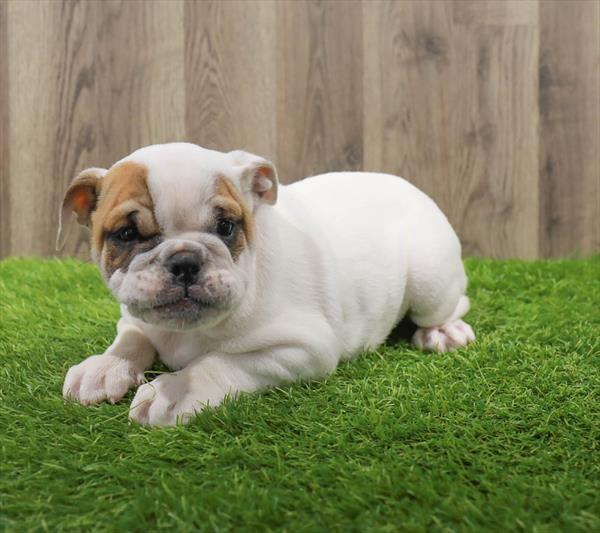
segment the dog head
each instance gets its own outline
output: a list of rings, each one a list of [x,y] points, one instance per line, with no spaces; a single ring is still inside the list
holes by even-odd
[[[276,203],[278,182],[275,169],[269,161],[243,151],[221,153],[183,142],[145,147],[131,154],[107,170],[94,168],[85,170],[76,177],[66,192],[62,207],[62,221],[73,212],[77,215],[78,222],[90,228],[92,254],[113,294],[136,317],[148,323],[171,329],[185,329],[214,325],[232,313],[242,300],[252,281],[255,234],[255,212],[261,205]]]

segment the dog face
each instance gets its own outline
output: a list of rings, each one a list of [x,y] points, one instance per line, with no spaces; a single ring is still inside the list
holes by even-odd
[[[277,176],[273,165],[264,159],[242,151],[221,153],[185,143],[173,143],[142,148],[108,169],[87,169],[77,176],[65,194],[62,216],[75,212],[80,223],[90,226],[92,239],[92,256],[99,266],[108,286],[119,302],[126,305],[130,313],[145,322],[170,329],[187,329],[214,325],[227,317],[239,305],[253,280],[254,270],[255,213],[261,204],[275,204],[277,192]]]

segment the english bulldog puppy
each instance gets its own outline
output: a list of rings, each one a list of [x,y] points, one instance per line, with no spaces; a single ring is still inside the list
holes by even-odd
[[[107,169],[89,168],[76,177],[65,194],[61,220],[74,211],[80,223],[90,227],[92,256],[122,309],[115,340],[103,354],[90,356],[67,372],[63,395],[85,404],[120,400],[130,388],[139,386],[129,410],[130,419],[146,425],[170,425],[189,422],[204,407],[218,405],[224,398],[302,380],[327,376],[340,362],[377,348],[406,314],[418,327],[412,342],[421,349],[443,352],[467,345],[475,338],[471,327],[460,319],[470,309],[459,241],[447,219],[431,199],[408,182],[396,176],[362,172],[325,173],[287,186],[279,185],[275,167],[267,159],[242,151],[224,153],[181,142],[143,147]],[[172,371],[145,384],[144,375],[158,356]]]

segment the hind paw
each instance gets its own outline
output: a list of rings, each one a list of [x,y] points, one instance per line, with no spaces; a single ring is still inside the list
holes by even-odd
[[[412,343],[420,349],[428,351],[436,351],[441,353],[454,350],[458,348],[463,347],[475,340],[475,335],[470,325],[459,319],[447,322],[445,325],[426,328],[419,328],[412,337]]]

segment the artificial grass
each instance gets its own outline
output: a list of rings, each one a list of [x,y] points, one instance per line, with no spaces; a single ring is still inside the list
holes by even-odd
[[[94,266],[74,261],[8,260],[0,263],[0,527],[9,530],[147,530],[161,527],[177,530],[397,531],[509,531],[599,531],[600,523],[600,258],[554,262],[468,261],[472,310],[468,317],[479,338],[469,349],[443,355],[422,354],[405,343],[387,346],[344,365],[329,379],[248,397],[205,412],[189,427],[148,429],[127,423],[128,401],[89,408],[62,401],[61,386],[68,367],[105,348],[113,338],[118,307],[103,286]]]

